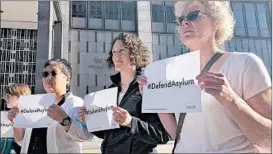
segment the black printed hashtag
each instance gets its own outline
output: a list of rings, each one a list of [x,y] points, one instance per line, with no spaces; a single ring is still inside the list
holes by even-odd
[[[148,88],[149,90],[151,86],[151,85],[149,83]]]

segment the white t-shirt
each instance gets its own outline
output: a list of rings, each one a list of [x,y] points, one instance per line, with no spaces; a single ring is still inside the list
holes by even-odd
[[[119,92],[118,99],[118,103],[119,105],[122,99],[125,94],[126,93]]]
[[[202,91],[201,97],[202,101],[202,112],[198,113],[187,113],[181,133],[181,139],[178,143],[176,148],[175,153],[193,153],[204,152],[215,153],[213,152],[222,153],[231,153],[235,152],[246,153],[255,152],[259,153],[261,149],[255,145],[251,144],[235,122],[231,118],[227,109],[212,96]],[[227,80],[234,91],[242,98],[246,100],[265,90],[271,86],[271,79],[261,59],[251,53],[237,53],[237,52],[229,55],[219,71],[226,75]]]

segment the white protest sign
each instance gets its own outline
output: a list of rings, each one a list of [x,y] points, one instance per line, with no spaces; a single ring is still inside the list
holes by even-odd
[[[34,95],[30,95],[20,96],[19,99],[19,107],[20,113],[16,115],[15,121],[14,123],[14,127],[27,128],[38,128],[47,127],[54,122],[54,120],[47,116],[47,110],[49,106],[55,103],[55,94],[38,94]]]
[[[200,55],[199,51],[195,51],[189,53],[174,57],[162,60],[156,61],[147,66],[145,70],[145,76],[147,77],[148,83],[143,89],[142,112],[145,113],[164,113],[201,112],[201,90],[198,85],[196,78],[197,75],[200,74]]]
[[[0,126],[1,133],[1,137],[13,137],[13,126],[11,122],[8,118],[8,111],[1,111],[1,128]]]
[[[119,124],[114,121],[112,116],[113,112],[112,110],[112,106],[116,106],[117,100],[117,96],[118,90],[116,86],[115,88],[111,88],[95,92],[89,94],[84,97],[84,106],[85,106],[87,110],[87,115],[86,113],[85,118],[88,130],[90,132],[113,129],[121,127],[119,125]]]

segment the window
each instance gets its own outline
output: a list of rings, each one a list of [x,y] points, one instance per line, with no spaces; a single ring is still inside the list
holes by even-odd
[[[232,4],[235,20],[236,20],[235,35],[239,36],[243,36],[247,35],[245,33],[245,22],[243,14],[243,10],[242,3],[240,2],[233,2]]]
[[[90,1],[89,4],[89,18],[95,18],[99,19],[102,18],[102,2],[100,1]]]
[[[85,28],[90,29],[107,30],[126,31],[133,32],[131,31],[136,31],[136,2],[124,1],[73,1],[72,3],[71,1],[72,16],[72,20],[71,24],[72,28]]]
[[[264,2],[231,2],[232,8],[234,13],[235,21],[236,19],[235,31],[235,35],[238,36],[260,37],[265,37],[269,38],[271,35],[271,29],[267,28],[269,27],[268,21],[269,19],[268,15],[270,14],[269,8],[267,6],[268,3]]]
[[[257,4],[258,20],[260,30],[262,38],[263,37],[270,37],[270,31],[269,33],[268,23],[266,9],[267,11],[265,4]]]
[[[77,17],[82,18],[86,17],[86,8],[87,4],[86,3],[88,2],[84,1],[72,1],[72,17]]]
[[[135,10],[135,7],[134,2],[121,2],[122,10],[122,20],[136,21],[135,20],[135,12],[134,14]]]
[[[119,3],[117,2],[111,1],[107,1],[109,2],[105,2],[106,12],[106,19],[118,20],[119,18]]]
[[[167,4],[166,9],[166,13],[167,23],[174,23],[175,18],[174,13],[174,6],[168,6]]]
[[[164,22],[164,10],[163,5],[153,4],[152,5],[152,21],[155,22]]]
[[[248,35],[251,36],[258,36],[257,24],[256,19],[254,7],[254,4],[250,3],[246,3],[244,4],[245,8],[246,12],[245,11],[247,25]]]
[[[174,11],[174,3],[172,2],[167,2],[169,1],[164,2],[156,1],[152,1],[151,8],[152,28],[152,32],[164,33],[168,33],[173,34],[175,31],[175,26],[174,22],[175,18]]]

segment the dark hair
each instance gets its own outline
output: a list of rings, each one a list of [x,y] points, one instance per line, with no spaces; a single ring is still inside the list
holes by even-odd
[[[113,57],[112,50],[114,45],[117,40],[119,40],[123,42],[125,48],[129,50],[130,54],[130,58],[131,64],[136,66],[136,68],[141,68],[145,67],[149,64],[150,54],[147,47],[143,44],[143,43],[136,35],[127,33],[121,33],[111,42],[111,46],[107,60],[108,66],[110,68],[114,67],[114,64],[112,60],[112,55]]]
[[[49,66],[51,65],[55,66],[60,69],[62,73],[68,77],[70,77],[71,80],[72,78],[72,70],[71,63],[69,62],[65,59],[49,59],[51,60],[47,60],[44,65],[44,69]],[[70,90],[70,86],[68,85],[66,86],[68,92]]]

